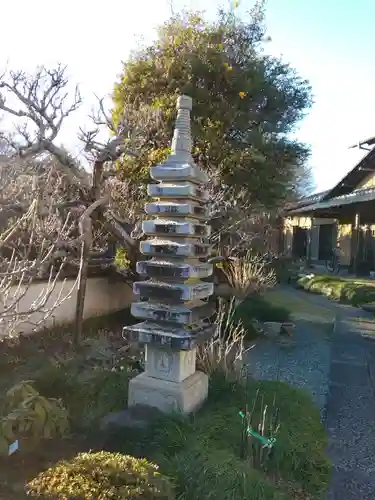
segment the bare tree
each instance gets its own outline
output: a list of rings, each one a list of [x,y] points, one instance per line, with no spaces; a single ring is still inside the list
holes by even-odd
[[[4,159],[0,163],[0,204],[1,208],[0,233],[0,337],[9,336],[19,333],[25,323],[31,324],[35,328],[42,324],[62,302],[70,296],[72,288],[62,285],[57,295],[53,293],[57,284],[60,280],[68,255],[65,249],[75,220],[69,212],[64,219],[60,215],[58,202],[60,185],[56,174],[51,167],[42,171],[39,164],[35,162],[28,164],[23,161],[19,163],[18,159]],[[39,295],[32,300],[28,292],[30,284],[38,279],[45,279],[45,284]]]
[[[209,190],[211,211],[210,220],[212,231],[210,241],[217,252],[225,257],[231,257],[239,255],[251,247],[262,253],[266,253],[271,252],[273,248],[272,241],[274,238],[276,213],[272,213],[266,210],[261,206],[255,206],[248,198],[247,191],[244,189],[238,193],[232,186],[222,184],[219,172],[211,171],[210,178]]]
[[[92,257],[97,259],[107,251],[105,241],[109,235],[127,249],[131,261],[137,260],[138,244],[131,234],[142,195],[126,182],[121,182],[114,178],[114,164],[122,155],[135,155],[138,148],[148,140],[150,129],[158,124],[158,114],[146,107],[135,110],[129,106],[115,124],[110,114],[106,111],[103,100],[98,99],[98,110],[91,116],[94,127],[89,130],[80,129],[79,137],[92,167],[91,175],[62,147],[57,145],[58,136],[65,119],[80,106],[81,98],[78,87],[70,94],[66,68],[60,65],[53,69],[39,68],[31,75],[21,71],[4,73],[0,78],[0,111],[16,120],[15,126],[11,133],[1,132],[0,137],[8,161],[4,176],[15,177],[13,184],[17,193],[4,193],[0,201],[2,208],[0,223],[4,231],[11,231],[13,220],[18,230],[21,219],[29,229],[29,237],[39,244],[38,248],[26,244],[25,248],[34,247],[34,260],[27,255],[26,262],[37,262],[47,266],[57,259],[77,265],[78,275],[78,295],[76,309],[76,337],[77,343],[82,333],[83,311],[89,262]],[[43,197],[39,192],[25,198],[25,189],[20,189],[26,165],[35,169],[45,165],[46,159],[53,158],[53,167],[44,168],[47,175],[58,177],[61,190],[53,191],[53,196],[49,198],[50,208],[40,202]],[[55,241],[52,236],[57,234],[52,223],[47,230],[39,221],[49,209],[54,215],[54,221],[59,228],[70,228],[66,234],[60,230]],[[8,267],[4,272],[4,278],[7,284],[13,272],[10,267],[16,261],[21,273],[22,265],[11,254],[7,262]],[[110,139],[100,140],[102,129]],[[71,190],[75,195],[71,200],[65,195]],[[22,274],[14,273],[20,283]],[[35,219],[39,222],[33,226],[29,226]],[[31,278],[33,273],[25,272]],[[41,171],[35,171],[38,177]]]

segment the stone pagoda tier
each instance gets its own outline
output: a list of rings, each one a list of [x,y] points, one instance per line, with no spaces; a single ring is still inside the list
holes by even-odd
[[[137,263],[137,271],[144,279],[134,284],[133,292],[140,299],[133,303],[131,309],[132,315],[143,321],[124,328],[124,337],[145,345],[146,353],[145,372],[131,380],[129,386],[129,406],[140,404],[154,406],[165,412],[180,411],[186,413],[196,410],[207,397],[208,380],[206,375],[195,370],[196,346],[210,337],[213,333],[214,327],[209,320],[214,313],[212,305],[207,300],[213,293],[214,286],[212,282],[200,281],[212,275],[213,265],[206,262],[210,249],[208,244],[211,228],[207,225],[208,213],[208,194],[204,187],[209,181],[208,176],[194,163],[191,153],[192,144],[190,126],[191,97],[180,96],[177,103],[177,118],[172,143],[172,152],[166,162],[150,169],[151,178],[158,182],[148,185],[148,194],[153,200],[145,206],[146,213],[154,218],[143,222],[143,230],[149,239],[141,242],[140,250],[146,259]]]

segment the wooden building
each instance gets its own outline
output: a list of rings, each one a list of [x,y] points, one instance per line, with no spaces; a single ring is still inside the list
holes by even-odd
[[[366,155],[341,181],[330,190],[307,197],[285,207],[282,241],[282,249],[285,254],[297,258],[304,258],[312,263],[322,263],[331,258],[333,248],[339,245],[341,256],[340,263],[354,273],[366,274],[371,270],[375,270],[375,147],[365,149],[364,145],[375,146],[375,138],[359,143],[362,148],[368,151]]]

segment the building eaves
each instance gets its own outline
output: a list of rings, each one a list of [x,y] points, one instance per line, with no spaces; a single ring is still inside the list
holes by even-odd
[[[365,181],[368,176],[372,173],[375,173],[375,148],[372,148],[358,163],[344,178],[324,195],[324,201],[343,195],[349,194],[357,189],[360,184]]]
[[[297,208],[305,206],[314,204],[322,200],[324,196],[329,192],[327,191],[323,191],[325,192],[315,193],[313,194],[305,197],[295,202],[289,203],[285,206],[285,211],[293,210]]]
[[[370,188],[368,189],[358,190],[348,194],[338,196],[327,200],[323,200],[317,203],[312,204],[298,208],[293,209],[287,211],[285,215],[289,216],[293,215],[297,215],[305,213],[311,213],[315,211],[352,204],[366,202],[375,200],[375,188]]]

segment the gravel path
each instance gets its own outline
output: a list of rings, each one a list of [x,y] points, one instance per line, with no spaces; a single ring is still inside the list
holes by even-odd
[[[265,380],[278,380],[286,382],[293,386],[305,389],[309,391],[314,401],[320,409],[323,419],[325,410],[329,376],[331,352],[330,334],[333,328],[332,319],[328,323],[322,324],[319,317],[315,325],[311,320],[299,319],[297,314],[294,321],[296,325],[295,340],[291,346],[283,346],[273,339],[257,342],[249,352],[247,360],[249,373],[256,379]],[[293,305],[293,298],[302,299],[308,302],[307,294],[288,287],[282,290],[288,297]],[[333,319],[335,315],[333,313],[331,317]]]
[[[296,387],[307,389],[321,411],[322,420],[325,424],[329,435],[328,453],[333,463],[333,472],[330,487],[325,500],[375,500],[375,322],[368,321],[369,315],[359,309],[334,303],[326,298],[287,288],[282,293],[311,302],[312,308],[316,305],[331,309],[336,319],[330,330],[327,326],[323,329],[321,324],[295,318],[296,328],[295,343],[290,347],[282,347],[274,341],[259,341],[248,354],[248,370],[257,379],[279,380],[284,381]]]
[[[309,323],[300,320],[296,320],[295,342],[290,346],[282,345],[273,340],[258,343],[248,352],[248,366],[249,372],[254,378],[262,380],[278,380],[286,382],[293,386],[305,389],[309,391],[314,401],[321,410],[322,420],[324,415],[328,390],[328,383],[330,364],[330,341],[326,336],[321,334]]]
[[[375,500],[375,395],[372,377],[375,359],[375,343],[374,339],[363,337],[362,332],[369,330],[369,322],[354,320],[344,316],[338,319],[336,328],[332,338],[332,349],[329,390],[326,413],[326,425],[329,437],[329,447],[328,452],[332,460],[334,467],[330,488],[326,500]],[[365,320],[367,315],[359,313],[357,314]],[[373,332],[375,332],[375,325],[371,323]]]

